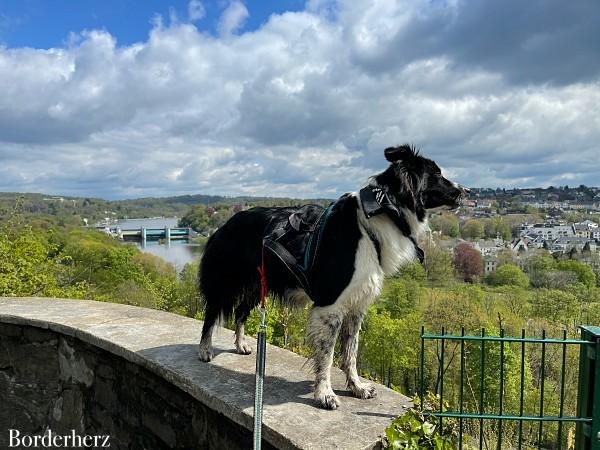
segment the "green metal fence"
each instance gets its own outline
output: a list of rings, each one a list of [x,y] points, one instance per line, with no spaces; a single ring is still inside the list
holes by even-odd
[[[460,336],[447,334],[443,328],[441,334],[426,334],[423,327],[421,335],[420,376],[420,404],[424,405],[426,341],[433,341],[435,345],[435,356],[438,362],[435,391],[439,399],[439,408],[435,411],[422,413],[435,417],[439,422],[440,430],[444,425],[444,419],[458,421],[458,448],[496,449],[500,450],[512,448],[564,449],[573,448],[573,442],[565,433],[565,427],[575,425],[574,449],[579,450],[600,450],[600,327],[582,326],[580,339],[567,339],[566,330],[561,339],[547,338],[544,330],[541,337],[526,337],[524,329],[520,337],[506,337],[502,329],[499,336],[487,335],[483,328],[480,336],[466,336],[463,328]],[[565,414],[565,398],[572,404],[574,399],[566,396],[567,374],[576,369],[567,364],[567,353],[574,348],[578,348],[574,359],[579,359],[577,381],[577,405],[575,415]],[[526,375],[532,372],[526,368],[526,355],[533,355],[537,358],[535,401],[526,397]],[[456,365],[451,403],[454,410],[444,408],[446,399],[444,382],[451,363]],[[506,411],[506,371],[509,365],[512,369],[511,373],[513,384],[518,385],[518,392],[513,392],[513,411]],[[552,376],[559,384],[554,383],[552,392],[546,392],[547,370],[551,369],[546,359],[550,351],[556,362]],[[544,427],[548,428],[555,424],[557,430],[553,443],[544,432]],[[494,410],[486,411],[485,399],[492,395],[497,404]],[[451,346],[454,355],[460,355],[459,362],[450,360],[447,354]],[[524,423],[528,428],[528,440],[524,443]],[[509,427],[512,433],[510,442],[504,440]],[[557,404],[544,404],[549,395]],[[470,401],[466,398],[465,383],[469,387]],[[486,425],[493,430],[486,435],[485,430]],[[473,387],[472,380],[478,380],[477,386]],[[519,382],[513,380],[518,371]],[[556,411],[551,415],[546,414],[548,410]],[[574,386],[569,386],[569,391],[575,391]],[[511,358],[507,366],[507,354]]]

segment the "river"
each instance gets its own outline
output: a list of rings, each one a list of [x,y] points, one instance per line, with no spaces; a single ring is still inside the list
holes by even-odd
[[[140,250],[160,257],[171,263],[176,267],[177,271],[181,271],[185,264],[197,261],[202,253],[203,246],[182,240],[173,240],[168,245],[163,242],[149,240],[144,247],[139,241],[134,243]],[[128,219],[119,221],[110,227],[118,227],[122,229],[138,229],[142,227],[150,228],[177,227],[178,218],[145,218],[143,219]]]

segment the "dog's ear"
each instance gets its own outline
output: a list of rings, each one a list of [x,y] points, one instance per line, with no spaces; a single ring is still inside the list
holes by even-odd
[[[416,152],[415,148],[407,144],[399,146],[386,148],[384,151],[384,155],[386,159],[390,162],[405,161],[405,162],[412,159],[416,157]]]

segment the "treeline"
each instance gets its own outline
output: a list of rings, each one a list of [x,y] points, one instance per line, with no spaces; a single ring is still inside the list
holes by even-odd
[[[18,203],[20,207],[20,213],[26,218],[52,217],[58,219],[57,223],[61,226],[83,224],[83,218],[87,219],[90,225],[105,218],[116,219],[154,217],[160,216],[171,217],[193,216],[197,213],[209,207],[213,210],[222,211],[230,211],[255,206],[281,206],[297,204],[305,201],[286,198],[252,197],[243,196],[233,197],[205,195],[186,195],[160,198],[152,197],[135,199],[110,201],[99,198],[85,197],[57,196],[35,193],[0,193],[0,220]],[[313,200],[313,202],[327,203],[329,200]],[[201,232],[208,231],[203,229],[195,230]]]

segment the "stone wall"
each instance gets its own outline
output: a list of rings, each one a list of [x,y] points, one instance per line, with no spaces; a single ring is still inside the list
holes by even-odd
[[[8,448],[8,429],[18,429],[21,434],[42,435],[47,427],[59,435],[68,435],[73,430],[79,435],[110,435],[111,448],[120,449],[204,448],[225,449],[252,448],[252,436],[250,431],[202,404],[189,395],[148,370],[106,351],[75,338],[35,327],[0,323],[0,449]],[[265,441],[264,448],[273,448]]]
[[[251,448],[255,365],[255,355],[240,355],[235,352],[232,330],[217,329],[213,337],[215,358],[209,363],[200,362],[196,356],[202,322],[169,313],[126,305],[80,300],[36,298],[0,298],[0,449],[7,448],[8,430],[12,428],[23,434],[41,436],[47,429],[60,436],[74,429],[78,436],[111,435],[111,448],[144,449]],[[367,400],[354,398],[346,387],[344,374],[338,369],[332,368],[332,385],[340,397],[341,407],[333,412],[316,408],[313,398],[313,376],[304,357],[268,344],[264,391],[263,448],[367,450],[380,447],[382,435],[392,420],[411,406],[409,399],[383,386],[377,386],[378,397]],[[249,345],[256,346],[255,341],[249,337]]]

